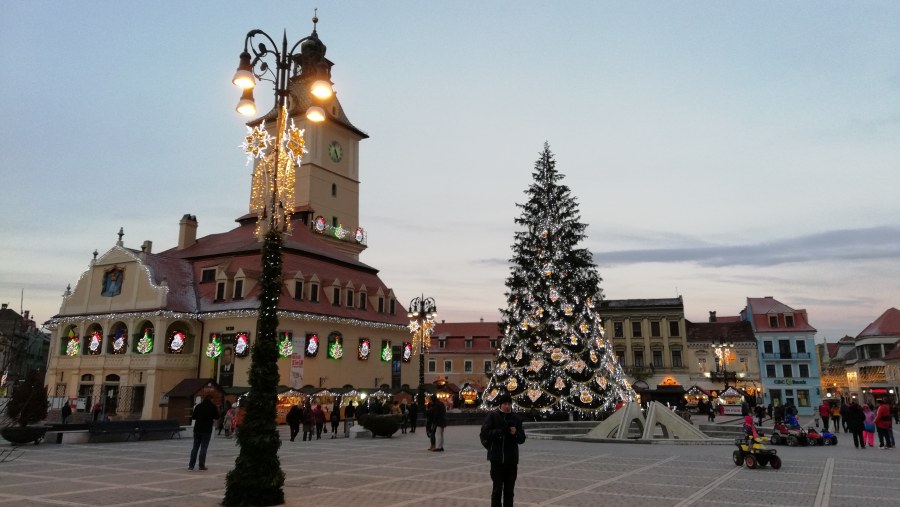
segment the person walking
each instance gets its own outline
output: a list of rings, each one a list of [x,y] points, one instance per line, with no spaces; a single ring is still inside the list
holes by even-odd
[[[756,415],[756,417],[758,421],[757,426],[761,427],[766,414],[766,408],[761,405],[757,405],[755,409]]]
[[[61,421],[63,425],[67,424],[68,420],[72,413],[71,405],[67,399],[62,407],[61,412]]]
[[[435,452],[443,452],[444,434],[444,430],[447,424],[446,411],[446,406],[438,399],[436,394],[432,396],[432,403],[434,406],[433,430],[435,435]]]
[[[864,443],[870,447],[874,447],[874,435],[876,431],[875,421],[876,413],[868,404],[862,406],[862,409],[864,414],[863,433]]]
[[[879,398],[875,418],[875,424],[879,439],[879,448],[884,449],[892,449],[895,445],[895,441],[893,436],[892,421],[890,406],[883,400]]]
[[[408,418],[410,426],[410,433],[415,433],[417,428],[418,406],[415,400],[407,406],[408,414]]]
[[[317,404],[313,411],[313,416],[315,424],[316,432],[316,440],[321,439],[321,435],[325,424],[325,413],[322,408],[321,404]]]
[[[493,402],[499,407],[488,414],[481,428],[480,437],[482,443],[487,449],[487,459],[490,463],[490,475],[492,482],[491,507],[513,507],[514,489],[517,476],[517,467],[519,459],[519,446],[525,442],[526,438],[521,419],[511,411],[512,403],[510,395],[502,394]]]
[[[349,437],[349,430],[354,424],[355,409],[354,402],[351,401],[345,409],[344,414],[344,426],[343,426],[345,437]]]
[[[234,423],[234,412],[235,410],[233,406],[230,406],[227,410],[223,418],[223,424],[226,438],[231,438],[232,431]]]
[[[401,403],[399,406],[400,410],[400,415],[401,433],[406,435],[408,426],[407,411],[407,407],[405,403]]]
[[[818,408],[818,412],[823,424],[823,431],[829,431],[829,421],[831,414],[831,407],[828,402],[823,400],[822,404]]]
[[[213,432],[213,424],[220,416],[217,407],[213,404],[211,395],[206,395],[203,400],[193,410],[192,417],[194,422],[193,445],[190,455],[188,470],[193,471],[198,461],[198,450],[199,452],[199,470],[203,471],[207,470],[206,463],[206,458],[208,446]]]
[[[302,440],[305,441],[307,440],[312,441],[313,430],[313,426],[315,423],[315,417],[310,402],[306,402],[302,411],[301,420],[303,428],[303,435]]]
[[[332,410],[330,414],[331,432],[331,439],[337,439],[337,434],[338,428],[340,421],[340,406],[338,402],[334,402]]]
[[[831,405],[831,420],[832,426],[834,433],[838,433],[842,429],[841,422],[841,418],[842,412],[846,412],[846,409],[842,409],[843,404],[835,403]],[[843,428],[846,433],[846,425]]]
[[[291,408],[286,415],[286,421],[290,429],[290,441],[293,442],[300,431],[300,425],[302,417],[302,412],[299,407],[295,404]]]
[[[844,422],[847,426],[848,431],[853,435],[854,445],[857,448],[865,448],[865,442],[863,437],[863,433],[865,416],[863,411],[856,401],[853,401],[845,411],[845,415],[843,417]]]
[[[425,408],[425,424],[426,434],[430,441],[430,446],[429,451],[434,451],[436,447],[435,446],[435,435],[433,422],[434,420],[434,403],[432,400]]]

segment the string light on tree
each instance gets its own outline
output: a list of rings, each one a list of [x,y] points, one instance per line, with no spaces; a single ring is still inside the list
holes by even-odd
[[[523,213],[515,220],[519,228],[514,237],[512,265],[506,284],[508,289],[507,306],[502,312],[503,338],[500,345],[497,364],[485,390],[484,401],[489,402],[502,393],[511,394],[515,408],[548,411],[572,411],[588,414],[610,409],[619,401],[633,401],[635,396],[604,337],[600,317],[595,310],[593,301],[602,297],[599,277],[590,252],[577,244],[585,237],[585,225],[581,223],[576,203],[568,188],[560,183],[562,175],[557,172],[552,154],[546,144],[535,166],[532,185],[526,190],[527,202],[519,205]]]

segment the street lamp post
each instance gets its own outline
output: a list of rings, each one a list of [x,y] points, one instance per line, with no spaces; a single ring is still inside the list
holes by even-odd
[[[277,339],[278,318],[277,313],[281,288],[282,264],[281,252],[283,235],[290,227],[290,215],[295,204],[292,200],[294,166],[298,164],[304,150],[303,132],[289,123],[290,110],[307,105],[306,118],[311,121],[323,121],[326,117],[324,109],[318,105],[331,97],[330,67],[324,57],[325,47],[318,38],[315,28],[318,19],[313,17],[314,29],[310,36],[302,38],[288,50],[286,33],[280,46],[261,29],[248,32],[233,83],[244,90],[236,110],[251,117],[257,113],[253,92],[258,80],[271,82],[274,86],[274,107],[278,114],[276,138],[272,138],[265,129],[265,122],[252,129],[244,144],[245,153],[257,159],[254,177],[260,177],[253,185],[259,185],[259,220],[257,232],[263,239],[261,250],[262,273],[260,278],[259,311],[256,340],[253,345],[249,375],[250,390],[245,400],[245,413],[237,439],[240,451],[234,467],[226,476],[226,490],[222,505],[278,505],[284,503],[284,474],[280,467],[278,451],[281,444],[276,422],[277,389],[279,381]]]
[[[731,353],[731,349],[734,347],[734,343],[721,338],[718,342],[712,345],[716,356],[720,364],[721,364],[725,390],[729,388],[728,381],[727,361]]]
[[[412,335],[413,347],[419,353],[419,370],[418,403],[420,411],[424,411],[425,391],[425,355],[429,348],[437,314],[436,304],[433,298],[421,296],[412,300],[408,309],[408,316],[410,320],[409,329]]]

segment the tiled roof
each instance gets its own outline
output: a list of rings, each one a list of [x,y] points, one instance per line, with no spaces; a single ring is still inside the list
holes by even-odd
[[[749,322],[745,321],[733,322],[707,322],[695,323],[686,319],[687,343],[712,343],[721,340],[726,340],[732,342],[757,342],[751,326]]]
[[[377,312],[377,306],[369,301],[365,310],[346,306],[344,286],[350,281],[356,289],[364,285],[369,298],[375,296],[380,288],[385,297],[385,312],[388,312],[390,290],[378,277],[377,270],[337,250],[323,238],[305,228],[299,223],[291,235],[285,237],[282,252],[283,285],[279,308],[285,310],[403,325],[407,323],[402,305],[396,304],[395,315]],[[152,257],[159,257],[158,264],[177,265],[185,262],[193,272],[181,277],[192,285],[187,290],[194,296],[196,311],[207,312],[258,308],[259,283],[245,283],[243,299],[234,300],[229,292],[223,300],[216,301],[217,282],[199,283],[203,269],[221,266],[230,277],[242,269],[251,280],[261,275],[261,244],[255,236],[255,223],[247,222],[232,230],[199,238],[195,244],[182,250],[174,248]],[[299,271],[302,275],[308,292],[310,279],[314,274],[319,282],[318,302],[311,302],[307,296],[300,300],[291,297],[289,285]],[[331,284],[335,280],[341,281],[341,305],[333,305],[330,300]],[[358,302],[359,292],[354,290],[354,299]]]
[[[900,310],[892,307],[887,310],[873,322],[866,327],[857,337],[857,339],[868,337],[893,336],[900,336]]]
[[[809,324],[806,310],[801,309],[796,310],[778,301],[771,297],[757,298],[753,298],[747,297],[747,305],[753,317],[753,327],[757,333],[764,332],[783,332],[787,331],[798,332],[816,332],[816,329]],[[793,326],[788,327],[784,320],[784,314],[788,313],[793,315]],[[769,315],[778,315],[778,326],[771,326],[769,320]]]
[[[603,309],[622,309],[635,308],[658,307],[674,307],[683,308],[683,300],[680,298],[642,299],[627,299],[617,300],[607,299],[600,302],[601,317]]]
[[[148,254],[142,261],[150,270],[155,284],[160,284],[164,279],[169,289],[166,307],[169,310],[184,312],[198,312],[198,303],[194,288],[194,278],[191,263],[185,260],[161,255]]]
[[[835,358],[837,352],[840,347],[840,343],[825,343],[827,352],[829,358]]]
[[[496,349],[490,347],[490,340],[501,340],[504,334],[500,331],[498,322],[477,322],[441,323],[436,325],[431,341],[432,350],[441,353],[464,351],[470,353],[495,353]],[[472,339],[471,348],[465,348],[467,339]],[[442,350],[439,346],[439,340],[445,340],[445,346]]]
[[[435,326],[433,336],[464,336],[468,337],[481,336],[487,336],[495,338],[502,338],[503,334],[499,327],[499,322],[471,322],[449,323],[441,322]]]

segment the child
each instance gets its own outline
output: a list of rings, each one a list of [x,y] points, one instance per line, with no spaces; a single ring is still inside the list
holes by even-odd
[[[753,423],[753,417],[748,415],[744,417],[743,433],[750,439],[758,438],[759,436],[756,428]]]
[[[870,447],[874,447],[874,437],[876,430],[875,421],[876,413],[868,404],[864,404],[862,409],[864,414],[863,437],[863,449],[867,445]]]

